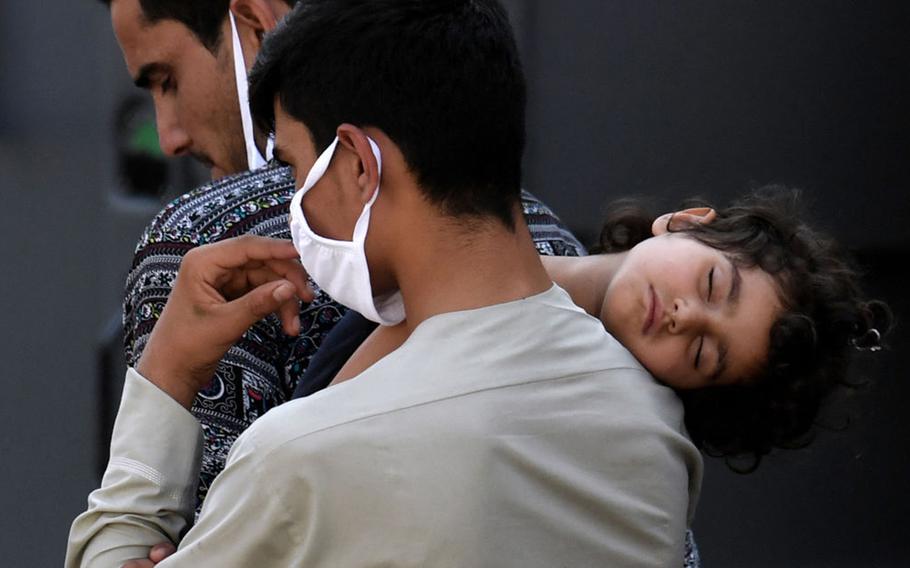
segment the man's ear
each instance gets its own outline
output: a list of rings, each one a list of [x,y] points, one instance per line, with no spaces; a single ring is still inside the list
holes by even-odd
[[[359,197],[362,203],[367,203],[373,196],[380,183],[380,166],[373,152],[368,135],[361,129],[353,125],[345,123],[339,126],[336,132],[341,147],[358,156],[355,164]]]
[[[257,56],[265,33],[274,29],[283,14],[276,13],[276,9],[271,0],[231,0],[230,9],[235,18],[242,45],[244,49],[244,59],[249,69]]]
[[[704,224],[708,224],[714,221],[717,215],[714,209],[707,207],[702,207],[698,208],[691,208],[664,214],[657,218],[652,224],[652,234],[656,236],[670,232],[678,231],[695,225]]]

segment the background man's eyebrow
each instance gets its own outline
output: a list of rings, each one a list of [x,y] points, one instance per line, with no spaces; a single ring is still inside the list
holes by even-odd
[[[167,65],[160,63],[149,63],[140,68],[133,81],[135,86],[144,89],[148,89],[151,84],[153,77],[157,75],[166,73],[170,70]]]

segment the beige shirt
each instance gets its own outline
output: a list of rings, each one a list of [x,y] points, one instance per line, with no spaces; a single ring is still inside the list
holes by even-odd
[[[179,544],[178,552],[158,566],[450,567],[677,566],[683,556],[685,529],[694,509],[701,478],[701,457],[684,433],[682,405],[671,390],[654,382],[629,352],[555,286],[547,292],[524,300],[433,317],[421,324],[403,346],[354,379],[270,411],[247,430],[233,446],[226,468],[211,487],[197,523],[187,531],[193,516],[193,492],[201,449],[201,428],[184,408],[130,369],[113,437],[111,459],[100,489],[90,494],[88,510],[72,523],[66,566],[118,566],[126,559],[147,556],[148,547],[167,538]]]

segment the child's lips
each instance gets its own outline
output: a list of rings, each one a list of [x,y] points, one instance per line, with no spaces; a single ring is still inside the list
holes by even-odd
[[[653,287],[649,285],[648,290],[648,295],[646,305],[646,310],[642,332],[643,335],[647,335],[650,328],[653,323],[655,302]]]
[[[648,335],[654,326],[661,309],[661,303],[653,287],[649,285],[648,308],[642,330],[643,335]]]

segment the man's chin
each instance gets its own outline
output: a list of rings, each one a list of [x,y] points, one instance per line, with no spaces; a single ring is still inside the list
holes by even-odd
[[[210,176],[212,180],[217,180],[224,177],[230,173],[227,169],[214,163],[214,161],[208,158],[208,156],[202,153],[193,152],[191,155],[195,160],[197,162],[205,168],[209,169]]]
[[[240,168],[232,166],[227,167],[209,162],[207,165],[209,169],[212,180],[217,180],[221,178],[245,172],[246,168]]]

